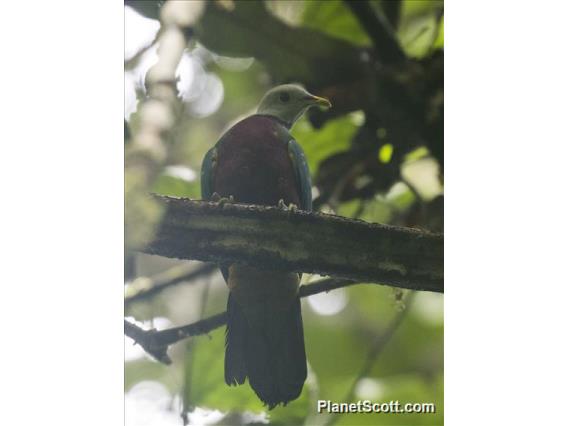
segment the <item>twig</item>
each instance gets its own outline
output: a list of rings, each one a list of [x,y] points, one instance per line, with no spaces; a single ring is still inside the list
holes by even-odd
[[[135,302],[147,299],[152,296],[170,287],[185,281],[191,281],[203,276],[209,275],[217,269],[216,264],[205,264],[196,268],[194,265],[184,264],[169,269],[150,278],[137,278],[132,284],[135,288],[138,282],[143,281],[143,288],[125,298],[124,302],[125,308]]]
[[[299,296],[301,298],[324,292],[328,292],[332,290],[358,284],[357,282],[349,280],[344,279],[330,278],[325,278],[327,279],[322,279],[310,284],[302,285],[299,290]]]
[[[167,350],[169,346],[186,338],[201,335],[207,334],[213,330],[226,324],[226,312],[224,312],[187,325],[158,331],[154,329],[150,330],[145,330],[125,320],[125,335],[133,339],[135,343],[140,344],[145,351],[159,361],[169,365],[171,361],[167,354]],[[318,281],[312,284],[308,284],[300,287],[299,296],[303,298],[316,294],[356,284],[352,281],[327,278]]]
[[[262,265],[266,269],[311,273],[362,282],[371,282],[410,289],[443,292],[443,235],[406,228],[371,223],[332,215],[302,211],[290,211],[275,207],[208,202],[159,196],[154,196],[160,205],[167,210],[156,236],[142,251],[166,257],[206,261],[221,264],[239,263],[251,265]]]
[[[349,7],[371,39],[378,59],[385,63],[392,63],[401,62],[406,59],[406,55],[400,46],[392,28],[387,20],[381,13],[377,13],[368,1],[363,0],[355,1],[344,0],[345,4]]]
[[[394,316],[382,334],[378,337],[369,350],[366,358],[359,372],[355,378],[346,394],[341,400],[342,401],[347,403],[352,401],[354,397],[357,384],[360,380],[368,375],[377,359],[386,346],[404,319],[412,303],[415,296],[415,292],[411,292],[404,300],[404,308]],[[330,415],[329,420],[325,422],[325,426],[331,426],[338,420],[341,414],[334,415]]]
[[[400,21],[402,4],[402,0],[388,0],[386,1],[381,1],[380,6],[382,9],[386,18],[394,31],[398,28]]]
[[[189,420],[188,413],[194,409],[194,405],[191,404],[192,396],[192,381],[191,379],[194,368],[194,349],[196,342],[193,340],[189,340],[186,346],[186,356],[184,366],[184,370],[183,403],[181,416],[184,426],[189,425]],[[201,300],[199,316],[200,321],[203,318],[210,291],[210,286],[206,285],[203,289]]]
[[[167,354],[168,346],[188,337],[206,334],[222,325],[226,324],[226,312],[215,315],[199,321],[183,326],[159,331],[155,330],[144,330],[124,319],[125,329],[125,335],[133,339],[135,343],[140,344],[145,351],[157,360],[166,364],[170,364],[171,360]]]

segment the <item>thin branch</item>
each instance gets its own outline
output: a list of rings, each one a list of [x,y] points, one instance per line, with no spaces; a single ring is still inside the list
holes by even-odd
[[[193,352],[196,342],[193,340],[189,340],[186,345],[186,356],[184,364],[184,370],[183,402],[181,416],[184,426],[189,425],[189,418],[188,416],[189,412],[193,410],[195,406],[191,402],[193,397],[192,392],[192,381],[191,379],[193,375],[194,365],[194,352]],[[199,319],[203,318],[210,292],[210,286],[206,285],[203,289],[200,306]]]
[[[406,56],[400,45],[392,28],[388,21],[381,13],[377,13],[368,1],[359,0],[355,1],[344,0],[345,4],[349,7],[371,39],[378,59],[386,63],[393,63],[405,61]]]
[[[135,343],[140,345],[145,351],[159,361],[165,364],[170,364],[171,360],[167,354],[167,350],[170,345],[188,337],[206,334],[219,327],[226,324],[226,312],[212,316],[194,323],[179,327],[158,331],[154,329],[150,330],[145,330],[124,319],[125,335],[133,339]]]
[[[131,284],[134,289],[140,284],[140,289],[125,298],[124,302],[125,308],[135,302],[147,299],[160,292],[170,287],[186,281],[191,281],[201,277],[209,275],[218,268],[215,264],[207,263],[196,268],[195,265],[187,264],[180,265],[173,267],[150,278],[144,277],[138,278]]]
[[[322,279],[310,284],[302,285],[299,290],[299,297],[301,298],[306,297],[320,293],[324,292],[328,292],[332,290],[349,286],[354,285],[359,283],[350,280],[334,278],[325,278],[327,279]]]
[[[416,290],[443,292],[443,235],[413,229],[370,223],[327,214],[285,210],[275,207],[208,202],[159,196],[155,198],[167,211],[154,239],[141,251],[166,257],[206,261],[220,264],[241,263],[268,269],[312,273],[360,282],[372,282]]]
[[[385,329],[372,345],[368,352],[365,360],[359,372],[355,378],[346,394],[341,400],[342,401],[347,403],[352,401],[354,397],[357,384],[360,380],[369,375],[372,368],[377,359],[393,336],[406,316],[415,297],[415,292],[412,292],[404,299],[404,308],[395,315]],[[334,415],[330,415],[329,420],[325,422],[325,426],[331,426],[340,418],[341,414]]]
[[[201,335],[207,334],[217,328],[226,324],[226,312],[224,312],[187,325],[158,331],[154,329],[150,330],[145,330],[124,319],[125,327],[125,335],[133,339],[135,343],[140,344],[145,351],[159,361],[169,365],[172,361],[167,354],[167,350],[169,346],[186,338]],[[312,284],[304,285],[300,287],[299,295],[301,298],[328,291],[357,284],[351,281],[328,278],[317,281]]]
[[[386,18],[394,31],[398,28],[400,21],[402,5],[402,0],[388,0],[386,1],[381,1],[380,5]]]

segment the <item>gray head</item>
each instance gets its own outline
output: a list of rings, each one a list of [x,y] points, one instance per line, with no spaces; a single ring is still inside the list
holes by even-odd
[[[297,84],[285,84],[273,88],[266,93],[261,101],[257,111],[258,114],[273,116],[285,123],[288,128],[291,128],[307,109],[316,105],[331,107],[329,100],[311,94],[301,86]]]

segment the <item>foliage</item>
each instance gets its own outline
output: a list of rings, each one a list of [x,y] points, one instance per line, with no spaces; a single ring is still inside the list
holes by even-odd
[[[230,125],[252,112],[261,96],[272,85],[289,81],[302,82],[311,92],[331,98],[334,107],[329,113],[315,111],[296,125],[292,133],[305,150],[316,186],[315,206],[321,210],[373,221],[442,231],[443,114],[443,1],[400,1],[399,20],[393,19],[383,0],[369,2],[376,13],[384,13],[408,59],[402,63],[378,63],[376,52],[379,47],[343,0],[278,2],[267,6],[261,1],[208,1],[205,12],[195,27],[185,56],[190,59],[192,84],[184,96],[181,124],[172,133],[166,165],[188,168],[187,176],[162,170],[153,183],[152,190],[161,194],[199,198],[199,168],[204,154]],[[371,346],[401,307],[391,288],[376,286],[354,286],[303,300],[305,335],[310,374],[300,399],[268,413],[248,386],[227,388],[223,379],[224,330],[220,329],[176,346],[170,353],[175,365],[166,367],[146,358],[126,361],[125,392],[143,380],[159,381],[185,402],[186,408],[216,409],[228,414],[218,424],[233,424],[267,420],[274,424],[320,424],[328,420],[327,416],[314,414],[317,398],[342,402],[354,381],[360,379],[353,398],[377,401],[435,402],[437,414],[390,415],[352,414],[337,417],[337,424],[443,424],[443,354],[442,295],[418,294],[406,318],[365,376],[356,378]],[[151,300],[134,304],[126,312],[140,320],[164,317],[174,324],[184,324],[225,309],[227,288],[219,274],[187,285],[175,286]],[[176,261],[137,254],[137,276],[149,276],[173,266]],[[126,1],[127,5],[146,17],[158,20],[161,1]],[[213,94],[211,83],[219,79],[223,101],[215,111],[200,109]],[[139,118],[136,111],[125,124],[125,137],[132,134]],[[136,86],[139,100],[144,96],[143,86]]]

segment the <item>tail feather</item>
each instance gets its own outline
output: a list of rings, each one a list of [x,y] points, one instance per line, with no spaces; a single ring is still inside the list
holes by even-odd
[[[247,322],[241,309],[239,308],[231,294],[229,294],[227,306],[227,312],[228,316],[227,320],[226,339],[225,368],[225,382],[229,385],[243,384],[247,375],[245,356],[246,352],[247,332]]]
[[[296,299],[288,310],[276,312],[272,311],[260,314],[261,318],[247,319],[244,315],[241,307],[229,295],[228,308],[228,319],[225,362],[225,379],[228,384],[242,384],[247,375],[251,386],[260,399],[271,408],[279,404],[285,405],[299,396],[307,375],[306,360],[304,342],[300,299]]]

